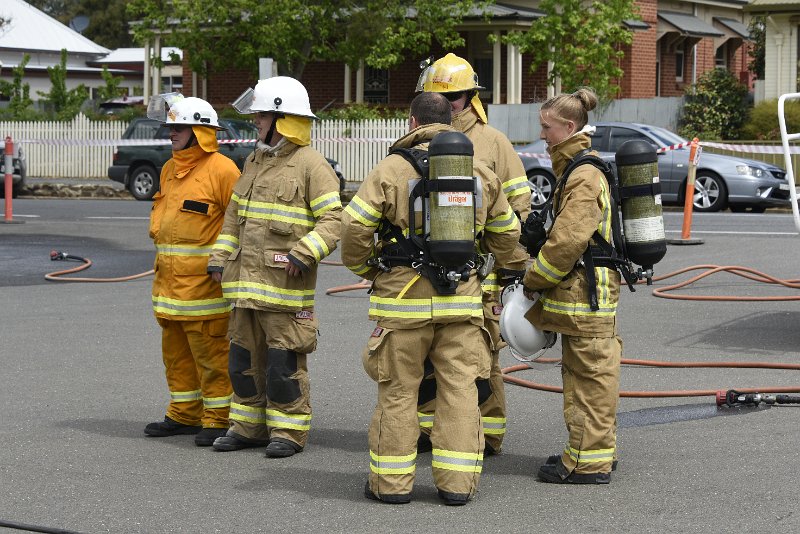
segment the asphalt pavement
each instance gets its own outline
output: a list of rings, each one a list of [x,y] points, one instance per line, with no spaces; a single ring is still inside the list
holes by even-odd
[[[540,483],[534,473],[547,456],[561,451],[566,438],[559,394],[508,385],[509,427],[502,454],[486,459],[477,497],[465,507],[448,508],[439,502],[431,477],[430,454],[419,455],[412,504],[392,507],[364,499],[362,493],[369,466],[367,432],[377,388],[361,368],[361,352],[375,324],[367,321],[368,295],[362,290],[326,295],[325,290],[359,281],[340,265],[320,266],[316,304],[321,323],[318,350],[309,357],[314,415],[307,449],[288,459],[267,459],[260,448],[222,454],[195,446],[191,436],[146,438],[143,426],[163,417],[168,396],[160,354],[160,332],[150,309],[150,277],[119,283],[45,282],[44,274],[78,264],[49,261],[49,250],[58,249],[93,260],[92,267],[76,276],[117,277],[144,272],[152,267],[153,247],[146,233],[150,203],[127,200],[59,200],[19,198],[13,211],[22,224],[0,224],[0,403],[0,526],[35,527],[44,532],[485,532],[798,532],[800,520],[796,498],[800,407],[718,408],[712,397],[625,397],[620,400],[618,443],[620,462],[609,486],[565,486]],[[650,286],[638,286],[635,294],[623,289],[618,317],[625,357],[671,361],[798,362],[800,310],[796,301],[730,302],[672,300],[653,297]],[[691,235],[705,240],[701,246],[670,246],[655,274],[663,275],[698,264],[741,265],[784,279],[797,279],[800,240],[788,214],[697,214]],[[632,391],[800,386],[797,371],[750,369],[671,369],[623,366],[622,389]],[[796,296],[797,290],[720,273],[677,292],[686,295]],[[535,364],[533,369],[513,375],[545,384],[561,385],[558,364]],[[680,212],[666,214],[668,237],[677,237],[682,222]],[[654,288],[686,278],[689,274],[655,282]],[[502,351],[503,366],[517,363],[507,351]],[[544,356],[559,357],[558,344]]]

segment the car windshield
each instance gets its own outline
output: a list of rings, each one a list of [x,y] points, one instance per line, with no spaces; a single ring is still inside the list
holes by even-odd
[[[665,145],[673,145],[687,142],[687,140],[676,134],[663,128],[654,126],[643,126],[640,128],[655,137],[662,143]]]
[[[248,122],[229,120],[229,127],[234,131],[237,139],[258,139],[258,131],[254,124]]]

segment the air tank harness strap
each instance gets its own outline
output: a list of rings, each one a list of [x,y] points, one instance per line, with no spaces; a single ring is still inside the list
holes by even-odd
[[[590,310],[595,311],[599,310],[599,306],[597,294],[597,283],[594,269],[597,267],[604,267],[616,270],[620,273],[631,291],[635,292],[634,284],[636,283],[632,272],[630,263],[620,256],[614,248],[596,230],[593,239],[596,244],[588,246],[583,254],[581,262],[585,268],[589,297]]]

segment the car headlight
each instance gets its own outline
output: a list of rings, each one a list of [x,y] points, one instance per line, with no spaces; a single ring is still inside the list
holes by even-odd
[[[763,176],[764,172],[762,169],[755,167],[747,165],[741,164],[736,166],[737,173],[743,175],[747,175],[757,177],[759,178]]]

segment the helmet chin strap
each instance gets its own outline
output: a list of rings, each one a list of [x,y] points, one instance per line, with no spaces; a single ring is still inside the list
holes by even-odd
[[[198,143],[195,135],[193,131],[192,130],[192,134],[187,141],[187,143],[180,149],[178,150],[184,150]]]
[[[274,146],[272,142],[271,142],[273,137],[276,130],[277,121],[281,118],[283,118],[283,114],[274,113],[274,118],[270,127],[264,139],[265,143],[270,146]]]

